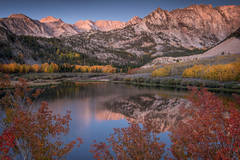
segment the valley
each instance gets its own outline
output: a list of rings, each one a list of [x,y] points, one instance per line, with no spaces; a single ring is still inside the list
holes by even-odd
[[[0,18],[0,159],[8,160],[12,159],[37,160],[43,159],[92,160],[117,160],[204,159],[239,159],[240,151],[240,20],[240,5],[236,3],[214,1],[213,5],[182,1],[181,3],[190,5],[180,5],[176,2],[166,2],[136,1],[133,7],[130,1],[107,2],[97,1],[93,3],[72,0],[57,2],[43,0],[36,3],[38,7],[28,0],[23,0],[28,3],[16,4],[16,13]],[[143,9],[156,3],[160,5],[149,11]],[[122,18],[115,19],[111,18],[118,13]],[[142,5],[141,13],[136,9]],[[2,10],[7,12],[10,7]],[[24,6],[29,7],[30,13]],[[129,6],[132,14],[130,18]],[[5,2],[9,6],[10,2]]]

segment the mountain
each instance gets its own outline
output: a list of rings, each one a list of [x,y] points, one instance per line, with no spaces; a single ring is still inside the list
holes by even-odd
[[[12,63],[10,62],[25,63],[29,64],[36,63],[40,63],[44,60],[46,62],[48,58],[52,56],[51,52],[54,48],[52,44],[48,42],[54,41],[51,39],[45,38],[45,39],[29,36],[18,36],[14,34],[10,31],[0,26],[0,63]]]
[[[46,23],[57,22],[62,22],[62,20],[60,18],[58,19],[52,16],[48,16],[48,17],[43,18],[39,21],[42,23]]]
[[[80,20],[74,24],[68,24],[59,19],[52,17],[48,17],[44,18],[39,21],[30,18],[21,14],[13,15],[7,18],[0,19],[0,26],[13,35],[28,35],[35,36],[34,43],[43,50],[41,47],[48,46],[49,51],[51,47],[51,56],[55,55],[56,50],[61,48],[61,52],[75,52],[88,57],[101,64],[127,65],[138,66],[142,65],[153,59],[160,57],[179,57],[192,55],[202,53],[222,41],[240,27],[240,5],[221,6],[213,8],[211,5],[194,5],[183,9],[178,9],[170,11],[163,10],[159,8],[152,12],[144,18],[134,17],[127,22],[113,21],[107,21],[103,20],[94,22],[89,20],[84,21]],[[50,46],[49,41],[53,40],[57,42],[57,46]],[[38,36],[45,37],[52,37],[52,39],[39,39]],[[30,49],[32,53],[39,51]],[[42,50],[40,54],[46,54]]]
[[[89,20],[81,20],[77,21],[74,25],[79,29],[85,31],[91,31],[95,30],[104,31],[108,31],[117,29],[122,28],[126,26],[126,23],[124,22],[118,21],[102,20],[98,20],[94,22]]]
[[[68,24],[64,22],[60,19],[54,18],[56,17],[49,16],[45,18],[42,18],[40,21],[41,23],[46,25],[49,29],[50,31],[51,29],[51,35],[49,36],[58,37],[62,35],[65,35],[66,36],[78,34],[81,31],[74,26],[75,25]]]
[[[73,34],[77,34],[78,32],[74,30],[72,26],[64,23],[64,22],[59,19],[55,19],[54,17],[46,17],[39,21],[38,20],[34,20],[22,14],[15,14],[11,15],[7,18],[1,18],[0,21],[0,26],[8,30],[17,35],[24,35],[40,37],[56,37],[64,33],[69,32]]]
[[[74,25],[75,26],[80,30],[84,31],[97,30],[97,27],[95,26],[93,21],[87,20],[83,21],[85,20],[81,20],[77,21]]]
[[[88,46],[82,44],[81,49],[76,49],[72,46],[74,42],[71,41],[71,45],[68,46],[65,39],[54,38],[36,37],[32,36],[16,35],[10,31],[0,26],[0,63],[11,63],[13,62],[31,64],[39,64],[47,62],[53,62],[59,64],[67,63],[71,64],[88,65],[94,65],[98,64],[101,65],[105,65],[112,64],[116,66],[122,66],[124,65],[133,66],[141,64],[142,66],[142,58],[133,56],[135,55],[130,54],[127,56],[124,55],[124,51],[123,53],[113,50],[113,52],[108,53],[106,58],[105,55],[99,56],[98,50],[94,50],[96,46],[91,46],[94,44],[89,44],[89,47],[84,39],[82,39],[84,44]],[[89,50],[83,47],[88,47],[91,49]],[[88,34],[88,31],[83,33]],[[104,50],[104,48],[101,49]],[[84,51],[87,50],[87,52]]]
[[[51,33],[51,31],[48,27],[37,20],[34,20],[22,14],[15,14],[11,15],[7,18],[1,18],[0,21],[0,26],[18,35],[27,35],[43,37],[50,37]]]
[[[133,17],[133,18],[128,21],[126,25],[132,25],[140,23],[142,20],[140,17],[136,16]]]
[[[201,55],[202,58],[213,57],[213,56],[224,55],[236,54],[240,54],[240,36],[240,28],[233,33],[227,38],[223,41],[207,51]]]
[[[60,19],[50,16],[41,19],[40,21],[31,19],[25,15],[21,14],[13,14],[6,18],[1,18],[0,21],[0,26],[1,26],[18,35],[27,35],[41,37],[51,37],[68,36],[75,35],[81,32],[86,31],[98,30],[101,31],[108,31],[125,27],[127,23],[118,21],[104,20],[99,20],[95,22],[88,20],[85,21],[81,20],[78,21],[74,24],[68,24],[64,22]]]
[[[117,21],[103,20],[99,20],[94,23],[97,28],[101,31],[109,31],[122,28],[126,26],[126,23],[125,22]]]
[[[156,58],[152,61],[141,67],[142,69],[151,68],[158,65],[175,63],[178,62],[188,62],[196,60],[206,59],[217,56],[226,55],[236,54],[240,54],[239,46],[240,44],[240,29],[239,27],[236,31],[231,34],[226,38],[225,39],[214,46],[207,51],[201,54],[189,56],[175,57],[160,57]]]
[[[179,9],[169,12],[164,10],[158,9],[154,11],[142,19],[134,18],[137,19],[137,23],[127,25],[123,28],[112,30],[107,32],[99,31],[91,31],[87,33],[83,32],[77,35],[74,35],[70,37],[63,37],[61,40],[68,46],[79,52],[95,57],[101,61],[113,63],[120,62],[128,56],[133,64],[136,57],[146,57],[151,56],[152,58],[161,57],[176,57],[187,56],[202,53],[207,49],[214,46],[228,36],[238,28],[240,27],[240,6],[225,6],[213,8],[211,5],[195,5],[183,9]],[[141,58],[144,60],[148,60],[145,58]]]
[[[165,37],[170,44],[176,46],[180,45],[187,48],[196,47],[201,48],[205,47],[209,47],[222,40],[231,33],[237,29],[240,25],[240,19],[238,18],[240,15],[240,6],[223,6],[214,8],[210,5],[194,5],[183,9],[177,9],[170,12],[163,10],[159,8],[154,11],[144,18],[142,23],[136,27],[136,29],[143,30],[160,35],[166,35]],[[160,43],[164,43],[164,39],[163,42],[159,41]]]

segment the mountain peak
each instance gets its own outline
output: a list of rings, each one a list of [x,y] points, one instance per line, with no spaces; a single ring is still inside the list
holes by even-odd
[[[56,18],[52,16],[48,16],[46,17],[41,19],[40,22],[45,23],[51,22],[55,22],[62,21],[61,19]]]
[[[108,20],[99,20],[95,21],[95,24],[99,30],[104,31],[108,31],[116,29],[122,28],[127,24],[124,22],[118,21],[114,20],[116,21]]]
[[[130,19],[127,23],[130,24],[136,24],[141,22],[142,20],[140,17],[136,16],[134,16],[134,17]]]
[[[26,16],[27,15],[21,14],[13,14],[8,17],[9,18],[30,18]]]
[[[94,27],[95,29],[94,24],[92,21],[88,20],[80,20],[78,21],[74,24],[77,28],[81,30],[88,31],[92,30]]]
[[[74,24],[78,24],[85,23],[90,24],[94,23],[90,20],[80,20],[78,21]]]
[[[213,6],[210,4],[198,4],[200,5],[193,4],[195,5],[191,5],[185,9],[213,9]]]

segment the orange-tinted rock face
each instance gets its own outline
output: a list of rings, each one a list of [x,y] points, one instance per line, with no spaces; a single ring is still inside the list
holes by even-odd
[[[78,29],[86,31],[94,30],[107,31],[108,31],[116,29],[123,28],[126,24],[125,22],[117,21],[103,20],[99,20],[95,22],[88,20],[80,20],[78,21],[74,24]]]
[[[136,16],[135,16],[127,22],[127,25],[132,25],[140,23],[142,20],[140,17]]]
[[[26,16],[27,15],[21,14],[13,14],[8,17],[9,18],[30,18]]]
[[[58,37],[62,35],[73,35],[78,34],[78,29],[76,29],[73,25],[69,24],[68,24],[64,22],[60,19],[50,16],[43,18],[39,21],[42,23],[46,25],[49,29],[50,31],[51,29],[51,36]]]
[[[43,18],[39,21],[42,23],[46,23],[53,22],[63,21],[60,19],[58,19],[54,17],[50,16]]]
[[[218,41],[223,39],[229,34],[237,29],[240,25],[240,6],[223,6],[214,8],[210,5],[193,5],[183,9],[177,9],[170,12],[160,9],[154,11],[143,19],[144,22],[151,31],[157,32],[162,31],[168,34],[173,34],[178,36],[183,38],[182,39],[191,37],[189,38],[200,37],[207,37],[212,36],[212,41]]]
[[[41,21],[34,20],[22,14],[14,14],[6,18],[0,19],[0,26],[10,30],[12,32],[19,35],[28,35],[48,37],[54,37],[79,34],[81,32],[94,30],[109,31],[120,29],[133,24],[133,30],[137,35],[147,31],[150,34],[155,35],[155,40],[159,43],[165,43],[162,41],[168,41],[171,45],[180,46],[187,48],[191,48],[198,47],[196,48],[209,47],[224,39],[224,38],[237,29],[240,25],[240,6],[233,5],[229,6],[222,6],[214,8],[210,5],[193,5],[183,9],[177,9],[170,12],[159,8],[154,11],[142,19],[136,16],[131,19],[127,22],[104,20],[99,20],[95,22],[88,20],[80,20],[73,25],[65,23],[60,19],[49,16],[40,20]],[[117,43],[116,46],[120,46]]]
[[[80,20],[78,21],[74,24],[77,28],[81,30],[86,31],[94,30],[95,29],[94,22],[93,22],[89,20]]]
[[[126,23],[125,22],[117,21],[103,20],[99,20],[95,22],[95,25],[99,30],[104,31],[108,31],[117,29],[125,27]]]
[[[4,18],[0,19],[0,26],[18,35],[30,35],[35,36],[50,37],[51,32],[45,25],[41,23],[37,20],[34,20],[22,14],[13,14],[8,17],[9,18]]]

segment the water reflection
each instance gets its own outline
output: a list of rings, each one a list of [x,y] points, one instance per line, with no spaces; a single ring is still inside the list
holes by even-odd
[[[169,131],[172,127],[176,126],[178,122],[184,118],[184,116],[180,114],[180,110],[179,110],[181,106],[188,106],[191,104],[187,100],[179,97],[171,98],[169,98],[163,97],[153,93],[154,94],[143,94],[132,96],[120,98],[111,101],[106,103],[107,108],[108,108],[115,112],[120,113],[128,117],[132,121],[139,123],[144,123],[145,119],[151,120],[156,124],[156,128],[157,128],[159,132],[164,132]]]
[[[77,85],[79,86],[72,85],[68,85],[47,89],[40,99],[48,102],[50,108],[56,113],[63,114],[68,110],[72,110],[72,120],[70,126],[70,133],[63,139],[67,142],[81,136],[85,143],[79,148],[74,150],[68,155],[67,159],[93,159],[91,154],[88,152],[93,141],[93,140],[102,141],[111,134],[114,128],[128,127],[128,121],[125,119],[129,119],[132,121],[142,122],[145,118],[154,119],[159,130],[164,132],[168,130],[177,123],[178,120],[182,119],[178,109],[180,105],[186,105],[186,101],[182,98],[187,93],[171,90],[164,90],[144,88],[137,88],[132,86],[104,83],[98,84]],[[166,134],[162,134],[163,141],[169,141]]]

